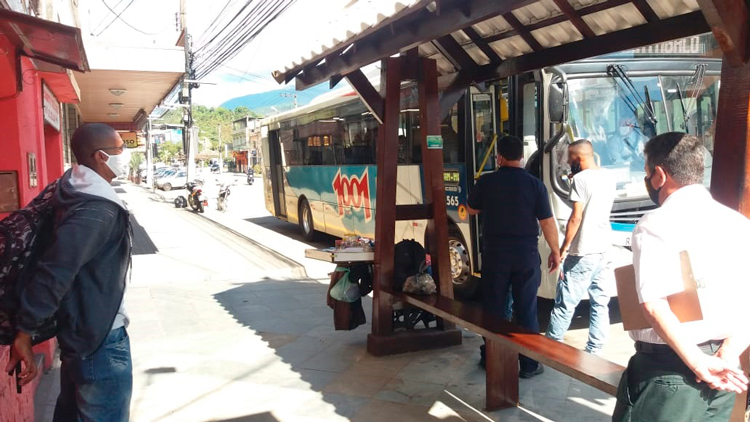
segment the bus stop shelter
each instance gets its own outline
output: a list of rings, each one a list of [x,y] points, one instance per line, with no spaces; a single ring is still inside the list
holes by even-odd
[[[272,74],[280,84],[295,81],[298,91],[324,82],[334,86],[346,78],[381,125],[378,134],[375,274],[372,331],[368,339],[368,351],[377,356],[461,343],[461,335],[450,321],[442,319],[435,330],[393,333],[392,313],[395,294],[392,289],[395,227],[396,220],[429,219],[427,248],[431,255],[440,299],[452,299],[441,150],[433,148],[434,135],[440,135],[440,121],[470,86],[540,68],[712,31],[723,52],[711,187],[714,198],[750,217],[750,2],[739,0],[392,0],[360,1],[351,3],[329,26],[319,25],[299,40],[298,58]],[[402,80],[418,82],[422,149],[425,205],[396,206],[396,182],[400,89]],[[360,68],[381,60],[381,87],[372,86]],[[462,312],[459,305],[450,305],[443,315]],[[490,407],[490,380],[492,369],[488,365],[488,403]],[[740,397],[736,409],[744,409],[745,397]]]

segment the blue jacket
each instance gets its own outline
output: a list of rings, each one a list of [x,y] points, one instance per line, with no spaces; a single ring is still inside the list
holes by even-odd
[[[32,334],[44,319],[56,315],[59,329],[58,340],[63,353],[83,357],[90,356],[99,349],[111,329],[124,295],[127,275],[131,260],[132,237],[128,210],[112,200],[82,192],[74,188],[70,181],[72,169],[63,175],[52,203],[55,210],[55,231],[51,244],[37,263],[33,276],[23,290],[17,326],[22,331]]]

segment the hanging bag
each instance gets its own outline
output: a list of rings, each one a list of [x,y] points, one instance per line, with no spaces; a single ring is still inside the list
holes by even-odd
[[[342,272],[344,273],[335,285],[330,289],[330,295],[334,300],[350,303],[360,299],[361,298],[359,285],[350,280],[350,269],[342,267],[337,267],[335,272]]]

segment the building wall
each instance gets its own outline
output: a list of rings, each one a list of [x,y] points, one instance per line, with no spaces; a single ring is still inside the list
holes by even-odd
[[[13,46],[4,36],[0,35],[0,49],[9,53],[0,56],[0,171],[17,171],[19,204],[22,207],[32,200],[50,182],[61,175],[63,171],[63,150],[61,134],[43,123],[41,80],[31,62],[26,58],[21,58],[22,90],[17,92],[16,54]],[[0,375],[0,421],[34,421],[33,399],[38,380],[23,389],[23,394],[17,394],[14,378]],[[51,365],[57,341],[52,340],[34,347],[36,353],[45,355],[45,366]],[[29,175],[28,153],[36,156],[37,180],[36,186],[32,186]],[[0,367],[4,368],[8,361],[9,347],[0,346]],[[5,218],[7,214],[0,214],[0,219]]]

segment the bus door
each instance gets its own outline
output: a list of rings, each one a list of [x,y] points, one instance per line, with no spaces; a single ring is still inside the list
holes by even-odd
[[[275,212],[276,217],[287,217],[285,198],[284,177],[284,171],[279,130],[269,131],[270,166],[273,197]]]
[[[470,94],[469,108],[470,114],[470,123],[467,128],[470,132],[467,139],[471,141],[472,156],[471,161],[473,171],[467,173],[474,178],[472,186],[481,175],[493,172],[497,169],[497,148],[495,138],[497,133],[495,87],[493,84],[487,92],[483,93],[472,87]],[[479,264],[475,268],[481,268],[481,219],[475,216],[471,220],[475,249],[475,262]]]

